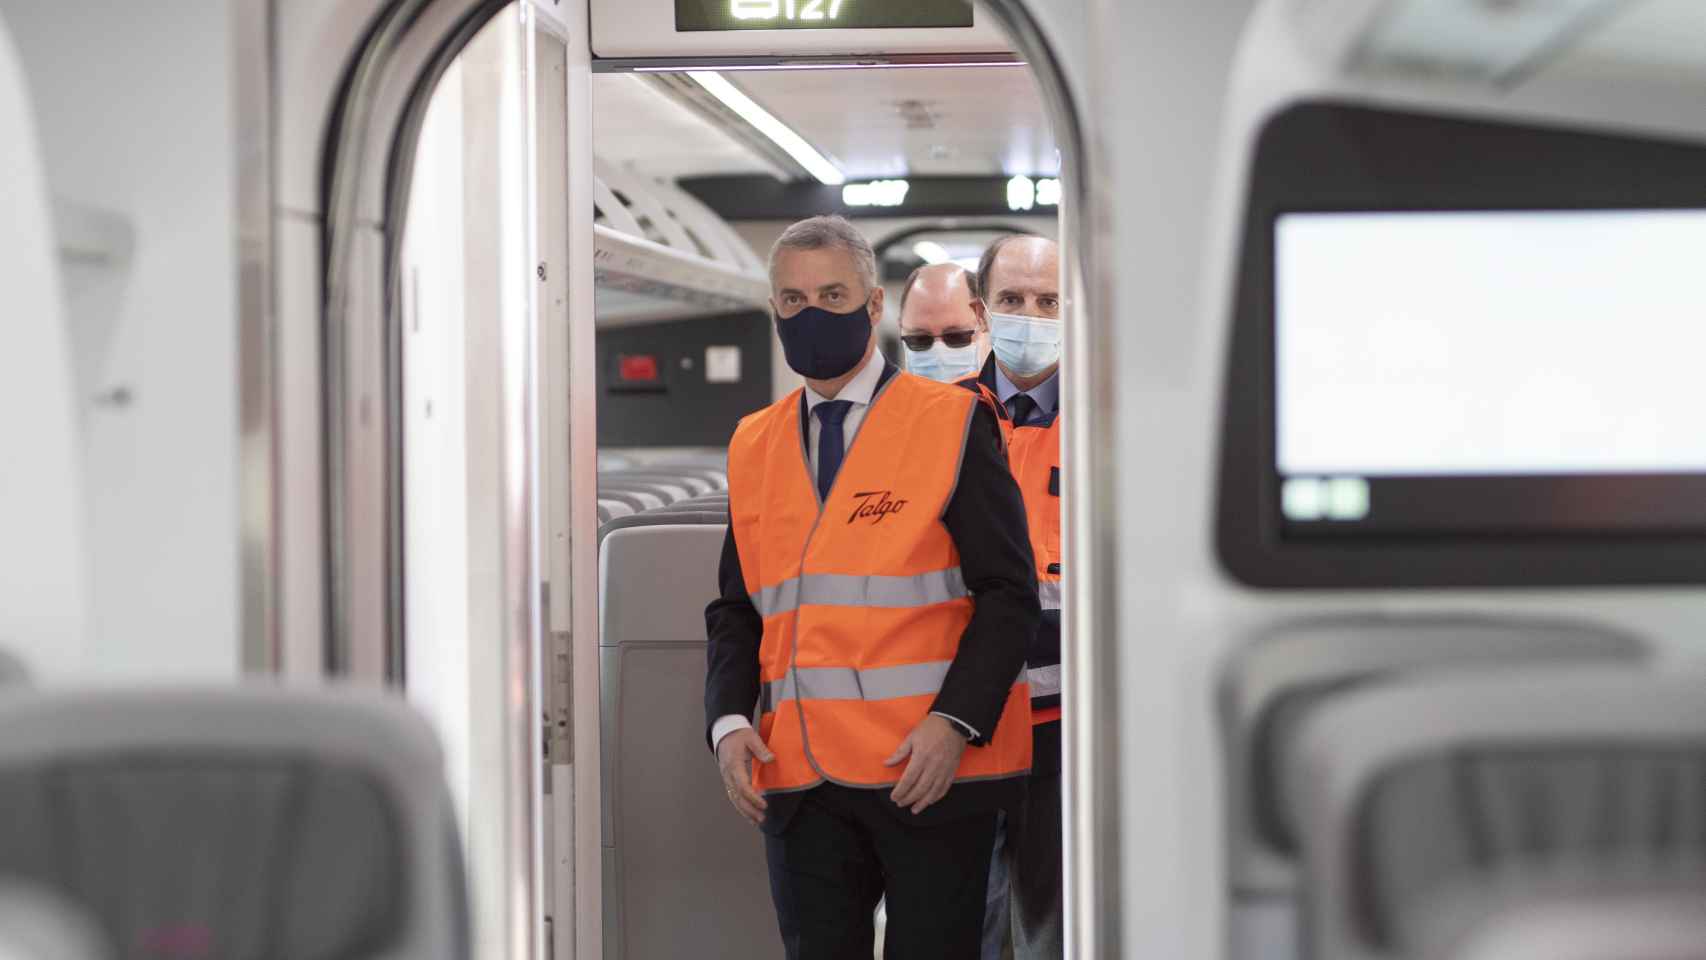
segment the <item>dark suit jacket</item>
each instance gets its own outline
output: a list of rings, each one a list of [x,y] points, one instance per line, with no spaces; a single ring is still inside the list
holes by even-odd
[[[1034,726],[1032,775],[1037,776],[1053,776],[1062,773],[1062,723],[1055,721]],[[1057,610],[1043,610],[1037,633],[1027,647],[1027,658],[1032,664],[1061,663],[1061,613]],[[992,353],[976,379],[960,380],[961,385],[975,392],[980,384],[992,395],[999,396],[995,358]],[[1033,699],[1033,709],[1061,705],[1060,697]],[[1030,426],[1045,428],[1052,425],[1058,413],[1050,413],[1035,420]],[[998,412],[1002,420],[1011,421],[1010,412],[1003,407]],[[1052,506],[1059,509],[1058,500]]]
[[[932,710],[960,719],[987,738],[994,731],[1040,618],[1034,563],[1021,493],[1010,473],[995,414],[980,403],[974,414],[958,481],[943,520],[958,549],[964,579],[974,599],[974,612]],[[708,655],[705,695],[707,743],[712,725],[725,714],[753,715],[760,691],[759,653],[763,622],[748,596],[732,528],[725,540],[719,569],[720,597],[707,607]],[[905,822],[927,824],[1001,808],[1017,816],[1022,808],[1024,778],[955,784],[944,799],[918,816],[890,803],[884,805]],[[800,794],[770,795],[765,832],[782,833],[798,806]],[[883,381],[896,374],[892,366],[884,371]]]

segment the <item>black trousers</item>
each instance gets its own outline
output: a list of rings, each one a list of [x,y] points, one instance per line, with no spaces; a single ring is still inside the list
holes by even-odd
[[[994,809],[928,827],[903,823],[883,805],[892,806],[888,790],[853,789],[827,784],[809,791],[783,833],[766,837],[770,880],[788,960],[871,960],[874,948],[874,910],[887,895],[884,960],[978,960],[990,857],[996,823]]]
[[[1017,960],[1060,960],[1064,951],[1062,777],[1062,722],[1054,721],[1033,727],[1033,769],[1027,781],[1026,815],[1023,822],[1008,831],[1007,848],[1011,895],[1010,903],[1013,953]]]

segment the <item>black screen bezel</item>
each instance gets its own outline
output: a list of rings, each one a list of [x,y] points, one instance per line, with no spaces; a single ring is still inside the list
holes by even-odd
[[[673,20],[675,33],[734,33],[771,30],[799,31],[848,30],[950,29],[964,29],[975,27],[975,5],[969,0],[932,0],[945,6],[953,2],[957,9],[963,1],[965,16],[963,22],[957,18],[948,20],[945,13],[935,22],[887,22],[855,24],[820,21],[773,21],[750,25],[740,22],[696,26],[684,24],[684,16],[705,13],[700,7],[706,0],[673,0]],[[905,6],[916,6],[915,2],[908,1]],[[705,22],[710,24],[712,18],[707,16]]]
[[[1442,526],[1379,530],[1349,525],[1287,523],[1280,512],[1280,477],[1276,460],[1274,313],[1275,224],[1286,213],[1706,209],[1706,148],[1696,145],[1325,102],[1294,105],[1267,121],[1258,139],[1250,172],[1223,401],[1216,540],[1220,561],[1233,577],[1251,586],[1279,588],[1632,585],[1706,582],[1706,512],[1632,527],[1613,516],[1573,525]],[[1536,488],[1613,503],[1625,498],[1698,493],[1706,479],[1693,473],[1655,476],[1613,475],[1521,479]],[[1507,478],[1453,478],[1471,496],[1480,482],[1509,486]]]

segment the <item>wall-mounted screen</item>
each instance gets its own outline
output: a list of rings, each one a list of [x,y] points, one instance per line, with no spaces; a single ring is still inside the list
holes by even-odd
[[[1225,370],[1216,513],[1216,553],[1228,574],[1249,586],[1302,589],[1706,584],[1706,268],[1706,149],[1694,143],[1460,115],[1442,115],[1325,101],[1303,101],[1267,118],[1256,140],[1245,199]]]
[[[1279,477],[1279,514],[1292,534],[1706,530],[1706,269],[1706,210],[1580,210],[1575,211],[1282,213],[1274,219],[1273,358],[1274,465]]]
[[[970,0],[675,0],[675,30],[682,32],[753,30],[847,29],[964,28],[974,26],[973,11]]]

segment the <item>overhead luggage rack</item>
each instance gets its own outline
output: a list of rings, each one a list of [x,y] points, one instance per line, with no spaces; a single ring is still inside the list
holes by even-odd
[[[597,289],[597,318],[600,326],[646,323],[710,313],[763,309],[770,291],[760,259],[731,228],[697,200],[666,181],[641,178],[599,162],[595,182],[594,266]]]

